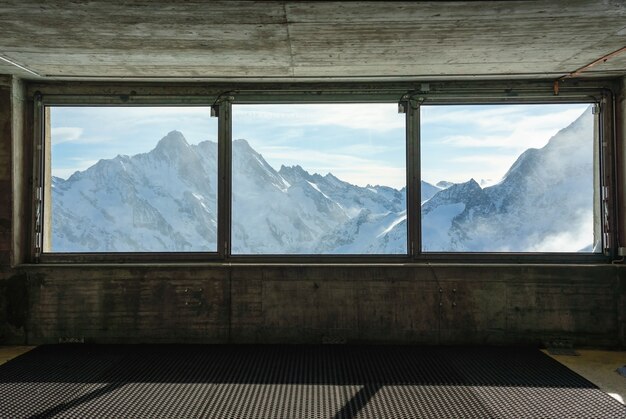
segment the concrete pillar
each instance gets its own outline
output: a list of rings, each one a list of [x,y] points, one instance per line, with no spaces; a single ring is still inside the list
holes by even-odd
[[[27,277],[13,269],[16,265],[23,262],[26,255],[28,240],[22,229],[28,224],[29,215],[26,215],[23,197],[26,189],[23,184],[29,178],[23,176],[24,165],[27,151],[23,147],[24,136],[25,96],[22,82],[14,76],[0,74],[0,344],[23,344],[26,338],[27,288]]]
[[[12,164],[14,127],[13,120],[13,85],[14,81],[12,76],[0,76],[0,271],[6,269],[11,263],[13,211],[12,200],[13,202],[13,189],[12,182],[13,162]]]

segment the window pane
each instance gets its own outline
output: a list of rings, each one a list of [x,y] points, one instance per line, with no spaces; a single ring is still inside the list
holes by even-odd
[[[551,104],[546,105],[421,106],[421,165],[422,179],[431,184],[433,195],[421,204],[422,226],[422,250],[439,252],[600,252],[599,218],[597,192],[597,152],[594,137],[594,118],[590,104]]]
[[[50,162],[48,166],[51,179],[47,182],[44,251],[53,252],[173,252],[216,251],[217,187],[217,120],[210,117],[210,107],[56,107],[48,107],[49,123],[48,146]]]
[[[292,104],[288,105],[233,105],[232,184],[232,254],[407,254],[405,143],[405,116],[397,113],[397,104]]]

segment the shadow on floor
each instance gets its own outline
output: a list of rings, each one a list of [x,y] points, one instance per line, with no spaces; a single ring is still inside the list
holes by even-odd
[[[251,418],[288,417],[292,418],[419,417],[521,417],[525,416],[574,417],[579,416],[626,417],[626,408],[599,390],[591,383],[539,351],[531,348],[372,346],[221,345],[54,345],[40,347],[0,366],[0,393],[6,395],[0,401],[0,417],[96,416],[101,417],[224,417]]]

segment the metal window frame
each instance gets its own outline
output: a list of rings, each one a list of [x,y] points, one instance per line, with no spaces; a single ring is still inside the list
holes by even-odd
[[[223,129],[222,119],[218,117],[218,126],[216,135],[218,140],[218,159],[217,224],[216,251],[164,252],[43,252],[42,242],[46,232],[41,228],[36,227],[44,225],[43,219],[45,215],[43,203],[37,205],[37,199],[40,195],[42,203],[46,198],[45,171],[50,169],[45,166],[44,156],[46,152],[44,113],[47,108],[56,107],[196,107],[201,106],[210,109],[214,104],[214,97],[198,97],[194,98],[178,97],[158,97],[133,99],[125,96],[99,96],[52,95],[36,97],[35,121],[36,133],[35,141],[38,152],[35,158],[34,194],[35,208],[42,208],[34,216],[33,227],[33,261],[37,263],[93,263],[114,262],[118,263],[145,262],[163,263],[182,262],[214,262],[224,259],[224,250],[220,245],[224,240],[224,222],[220,219],[224,216],[219,204],[220,198],[224,193],[224,165],[220,150],[223,146],[223,141],[220,141],[220,133]]]
[[[611,251],[606,242],[606,232],[602,231],[600,235],[600,244],[603,251],[598,253],[584,252],[470,252],[423,251],[421,247],[414,257],[419,261],[434,261],[441,262],[453,259],[461,262],[472,261],[486,262],[503,261],[510,263],[531,262],[561,262],[565,263],[578,262],[603,262],[609,260],[611,256]],[[461,105],[465,106],[480,105],[547,105],[570,104],[584,104],[597,106],[602,109],[605,102],[603,97],[585,95],[569,95],[565,98],[555,99],[549,96],[536,95],[526,98],[518,99],[485,97],[473,98],[469,100],[457,98],[453,96],[431,97],[424,95],[420,98],[420,105],[447,106]],[[607,185],[603,184],[603,180],[608,178],[605,174],[605,151],[601,145],[599,155],[598,168],[600,172],[600,190],[608,190]],[[603,143],[602,128],[604,124],[601,111],[596,121],[600,128],[598,135],[593,141]],[[601,206],[599,216],[602,221],[606,218],[607,209]],[[421,245],[421,210],[419,215],[420,223],[420,233],[419,240]],[[604,201],[604,197],[600,199]]]
[[[164,85],[78,85],[32,84],[28,92],[34,99],[34,139],[32,206],[37,207],[37,185],[41,182],[44,168],[39,145],[44,146],[42,115],[43,106],[213,106],[218,114],[218,252],[70,253],[36,253],[36,219],[31,223],[31,262],[80,264],[107,263],[132,263],[151,264],[174,263],[237,264],[329,264],[333,265],[368,264],[396,265],[417,263],[510,264],[609,263],[615,256],[618,243],[615,168],[615,98],[611,81],[589,81],[561,87],[557,97],[550,82],[536,81],[496,81],[479,82],[393,83],[234,84],[168,86]],[[414,197],[420,196],[420,108],[421,103],[442,105],[598,103],[602,111],[599,118],[600,161],[599,166],[602,189],[602,218],[608,229],[606,235],[610,242],[604,254],[544,253],[421,252],[421,212]],[[407,242],[407,255],[230,255],[231,210],[232,103],[274,104],[313,103],[369,103],[391,102],[402,103],[406,110]]]
[[[352,263],[357,262],[374,263],[379,262],[407,263],[413,260],[411,252],[414,239],[411,232],[409,217],[409,198],[414,191],[414,186],[410,181],[409,149],[413,142],[409,131],[410,117],[408,111],[405,115],[405,143],[407,206],[407,240],[406,253],[400,254],[268,254],[232,254],[229,241],[227,259],[234,262],[255,263],[270,262],[275,263],[284,262],[341,263]],[[275,92],[243,92],[231,96],[228,102],[228,111],[232,116],[232,105],[275,105],[328,104],[379,104],[384,103],[397,105],[400,98],[397,93],[380,92],[376,93],[364,92],[339,93],[335,92],[296,92],[275,94]],[[228,198],[228,213],[232,219],[232,193]],[[232,137],[225,141],[232,145]],[[232,162],[232,153],[228,153],[228,157]],[[230,172],[229,180],[232,181],[232,173]],[[227,227],[232,230],[232,222]]]

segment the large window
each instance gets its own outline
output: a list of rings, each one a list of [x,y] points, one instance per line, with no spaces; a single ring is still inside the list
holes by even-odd
[[[545,105],[493,105],[421,106],[421,176],[435,193],[421,204],[422,250],[427,252],[601,252],[598,206],[594,202],[594,191],[598,191],[597,156],[592,106],[587,104],[549,104]]]
[[[406,157],[405,116],[397,112],[397,104],[355,104],[233,105],[232,180],[232,254],[407,254]]]
[[[102,104],[86,103],[84,97],[55,96],[42,99],[36,126],[41,126],[41,147],[35,148],[33,260],[54,261],[255,261],[376,262],[533,260],[600,260],[611,253],[612,195],[609,139],[605,125],[611,122],[598,98],[574,92],[564,99],[551,96],[521,97],[515,104],[492,93],[487,97],[409,91],[343,92],[339,91],[278,93],[253,90],[230,92],[208,97],[183,97],[99,98]]]
[[[47,170],[45,218],[43,252],[216,252],[217,246],[217,120],[210,117],[210,107],[85,107],[51,106],[47,108]]]

